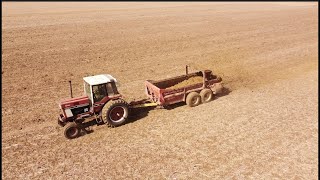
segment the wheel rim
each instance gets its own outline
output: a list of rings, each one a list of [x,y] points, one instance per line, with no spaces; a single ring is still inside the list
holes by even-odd
[[[191,101],[193,105],[196,105],[198,103],[199,99],[196,95],[195,97],[193,97]]]
[[[72,127],[68,129],[67,132],[67,136],[72,138],[76,136],[77,136],[78,130],[76,127]]]
[[[111,109],[109,117],[111,121],[117,122],[123,120],[125,116],[125,109],[122,107],[119,106],[115,107]]]
[[[206,93],[204,96],[204,100],[206,101],[210,101],[211,99],[211,94],[210,93]]]

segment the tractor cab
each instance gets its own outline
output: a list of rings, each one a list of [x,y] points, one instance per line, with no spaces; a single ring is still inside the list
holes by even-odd
[[[117,81],[115,78],[108,74],[100,74],[102,75],[98,75],[86,77],[83,78],[84,82],[84,90],[85,94],[89,99],[91,104],[95,104],[95,103],[103,101],[107,97],[118,95],[119,93],[116,85]]]

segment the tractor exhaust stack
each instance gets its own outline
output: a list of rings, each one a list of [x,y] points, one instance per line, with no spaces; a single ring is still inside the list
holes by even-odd
[[[72,89],[71,79],[70,81],[69,79],[70,90],[71,98],[73,98]]]
[[[190,66],[186,65],[186,75],[188,75],[188,67]]]

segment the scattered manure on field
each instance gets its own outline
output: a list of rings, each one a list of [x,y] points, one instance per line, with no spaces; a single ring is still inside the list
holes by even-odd
[[[185,80],[170,87],[166,88],[167,89],[176,89],[184,87],[195,84],[202,83],[203,81],[203,77],[199,76],[194,76],[192,77],[191,77]]]

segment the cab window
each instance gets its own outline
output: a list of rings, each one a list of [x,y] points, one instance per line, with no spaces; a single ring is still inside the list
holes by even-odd
[[[84,85],[85,83],[85,93],[88,97],[90,100],[91,102],[92,98],[91,94],[90,85],[89,84],[85,82]]]
[[[108,95],[106,89],[106,84],[102,84],[98,85],[95,85],[92,87],[93,89],[92,88],[93,92],[93,96],[94,102],[96,102],[100,101],[105,97]]]

